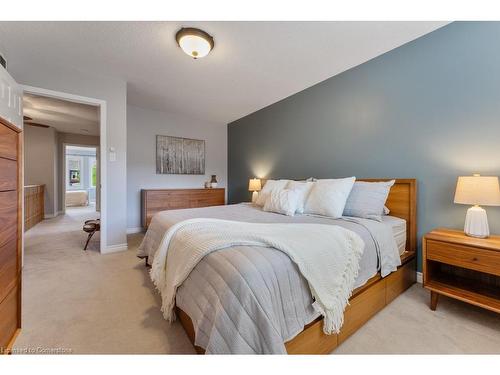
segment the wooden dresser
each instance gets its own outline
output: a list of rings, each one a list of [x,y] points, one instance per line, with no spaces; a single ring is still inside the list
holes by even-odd
[[[158,212],[166,210],[204,207],[221,205],[225,205],[225,189],[222,188],[200,189],[141,189],[142,211],[142,224],[143,228],[147,228],[154,214]]]
[[[0,354],[8,352],[13,340],[21,326],[21,271],[22,207],[21,203],[22,191],[22,177],[21,160],[22,150],[21,131],[9,122],[0,117]]]
[[[28,185],[24,187],[24,231],[27,231],[38,223],[44,220],[44,199],[45,185]]]

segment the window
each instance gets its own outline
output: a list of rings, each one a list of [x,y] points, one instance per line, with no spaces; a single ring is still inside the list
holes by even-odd
[[[90,175],[90,187],[94,187],[94,189],[97,185],[97,163],[96,158],[89,157]]]
[[[99,181],[96,149],[92,147],[74,146],[67,146],[65,153],[66,158],[65,175],[66,190],[85,190],[88,192],[89,196],[94,195]]]

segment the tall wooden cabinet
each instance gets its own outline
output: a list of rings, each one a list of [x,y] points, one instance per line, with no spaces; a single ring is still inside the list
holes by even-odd
[[[22,205],[21,201],[22,195],[22,134],[20,129],[4,118],[0,116],[0,353],[5,353],[8,349],[21,326],[21,278],[22,224]]]

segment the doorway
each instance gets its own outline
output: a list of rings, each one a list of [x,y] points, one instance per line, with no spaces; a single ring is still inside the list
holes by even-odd
[[[71,214],[78,213],[82,215],[88,212],[89,218],[97,218],[95,213],[100,211],[100,196],[98,187],[100,178],[99,157],[99,146],[91,146],[63,143],[63,178],[62,185],[64,208],[64,214]]]
[[[45,130],[45,134],[53,133],[54,147],[39,148],[36,152],[43,160],[50,159],[50,154],[54,154],[54,160],[49,161],[50,168],[43,169],[39,176],[46,178],[48,182],[40,181],[27,181],[26,175],[34,166],[29,164],[29,159],[25,157],[25,184],[43,183],[47,189],[45,193],[47,212],[43,223],[50,224],[50,230],[54,230],[55,224],[59,222],[61,230],[78,231],[86,238],[82,230],[85,220],[101,218],[100,232],[93,240],[93,250],[102,252],[106,247],[106,180],[105,176],[106,166],[105,157],[101,157],[101,151],[106,143],[106,101],[33,87],[24,86],[25,117],[25,129]],[[25,154],[37,147],[25,139]],[[29,104],[29,100],[36,102],[33,106]],[[44,228],[39,228],[36,232],[40,232]],[[55,172],[50,171],[53,165]]]

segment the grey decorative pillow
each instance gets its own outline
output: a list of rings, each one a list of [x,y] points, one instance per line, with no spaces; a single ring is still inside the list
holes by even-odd
[[[394,184],[395,180],[379,182],[372,182],[356,181],[352,189],[348,198],[344,209],[343,216],[350,216],[376,220],[381,222],[384,211],[384,206],[388,196],[390,189]]]

